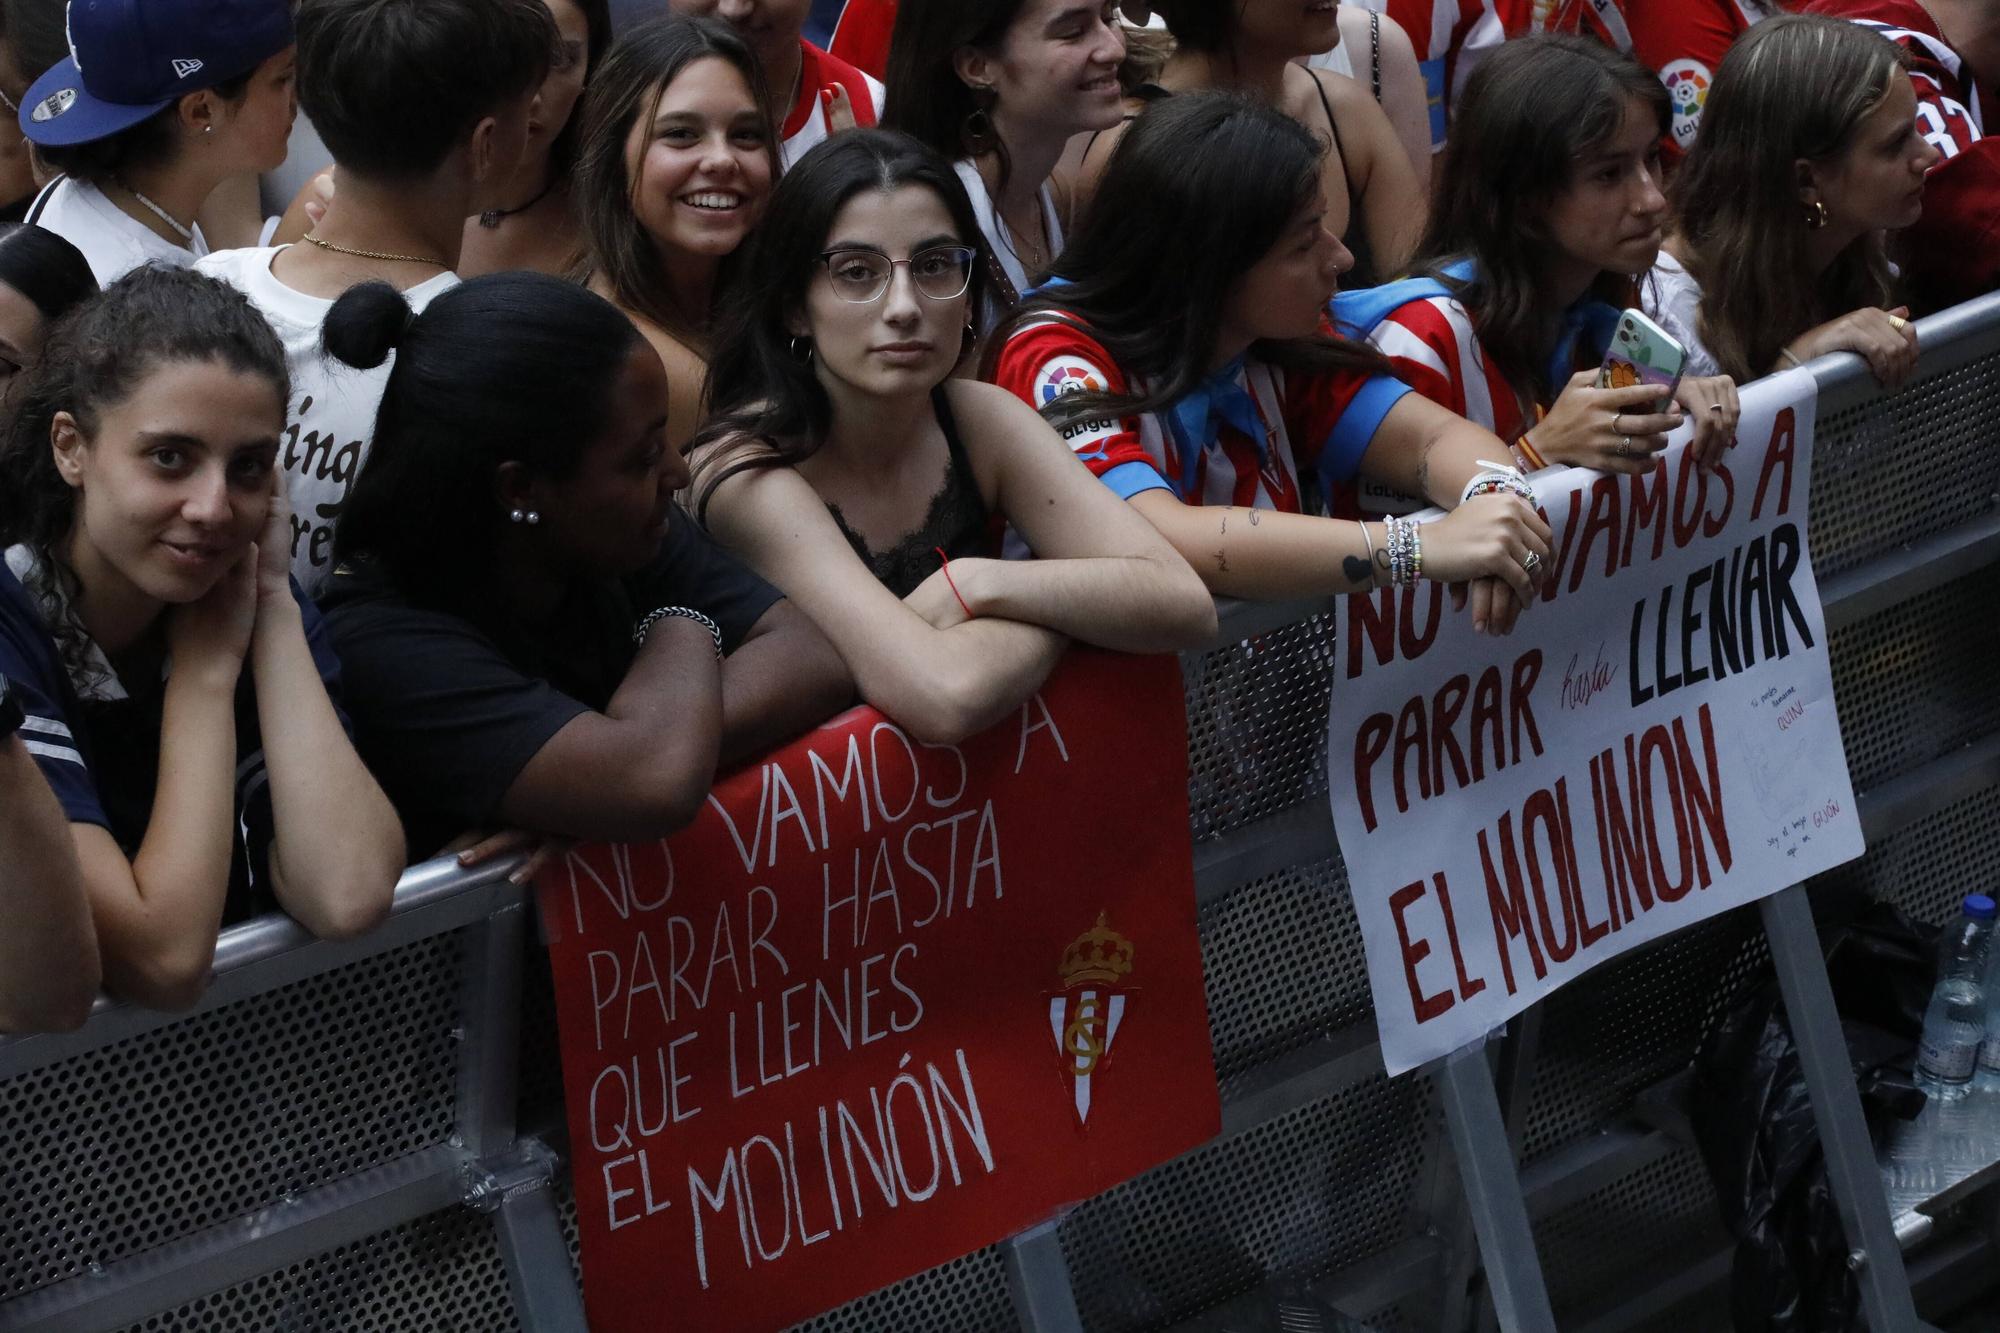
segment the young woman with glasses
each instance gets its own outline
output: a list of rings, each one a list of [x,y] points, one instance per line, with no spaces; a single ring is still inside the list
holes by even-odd
[[[863,697],[925,741],[952,741],[985,727],[1017,706],[1053,667],[1068,639],[1129,652],[1170,652],[1214,633],[1214,609],[1199,580],[1146,522],[1092,479],[1050,427],[1005,391],[951,377],[972,335],[967,323],[983,294],[984,267],[978,226],[961,180],[943,158],[902,133],[875,130],[842,134],[809,154],[781,179],[744,264],[745,282],[717,337],[708,390],[719,416],[691,446],[696,515],[814,619],[846,658]],[[1039,560],[999,561],[1001,531],[1010,523]]]

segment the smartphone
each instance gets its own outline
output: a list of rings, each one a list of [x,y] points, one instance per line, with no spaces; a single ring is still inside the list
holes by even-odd
[[[1669,409],[1687,359],[1686,350],[1678,341],[1637,309],[1627,309],[1620,315],[1596,383],[1599,388],[1613,388],[1647,384],[1659,385],[1663,394],[1656,405],[1647,410],[1663,413]]]

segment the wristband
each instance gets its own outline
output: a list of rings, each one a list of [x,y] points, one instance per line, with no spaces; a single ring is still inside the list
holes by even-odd
[[[682,606],[669,606],[656,609],[640,620],[634,630],[633,639],[635,646],[643,646],[651,630],[665,619],[682,618],[691,620],[703,627],[710,633],[718,660],[723,656],[723,643],[722,634],[716,622],[701,612]]]
[[[1503,492],[1516,495],[1532,507],[1536,504],[1533,490],[1519,471],[1513,467],[1479,460],[1484,470],[1478,473],[1466,484],[1459,501],[1461,505],[1478,496]]]

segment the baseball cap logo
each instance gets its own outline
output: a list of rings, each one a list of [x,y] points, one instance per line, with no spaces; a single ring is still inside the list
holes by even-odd
[[[203,66],[203,62],[198,59],[175,59],[171,62],[176,78],[185,79],[199,71]]]
[[[40,123],[52,120],[66,112],[75,102],[77,94],[74,88],[61,88],[35,105],[30,114],[32,121]]]

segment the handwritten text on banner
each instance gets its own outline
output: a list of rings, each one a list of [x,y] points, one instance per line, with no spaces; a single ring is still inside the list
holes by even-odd
[[[697,824],[664,843],[580,849],[538,885],[554,963],[587,1301],[595,1330],[763,1330],[785,1326],[1013,1233],[1212,1137],[1220,1126],[1198,945],[1188,836],[1186,733],[1175,661],[1077,652],[1015,717],[958,746],[919,744],[873,710],[859,709],[719,783]]]
[[[1745,390],[1737,443],[1710,473],[1696,469],[1678,443],[1648,475],[1621,478],[1568,468],[1536,478],[1537,495],[1556,535],[1540,598],[1507,638],[1476,635],[1435,584],[1342,599],[1328,747],[1335,824],[1357,904],[1387,1068],[1396,1074],[1460,1047],[1609,957],[1858,856],[1864,849],[1833,699],[1825,626],[1806,535],[1816,392],[1811,376],[1796,371]]]

